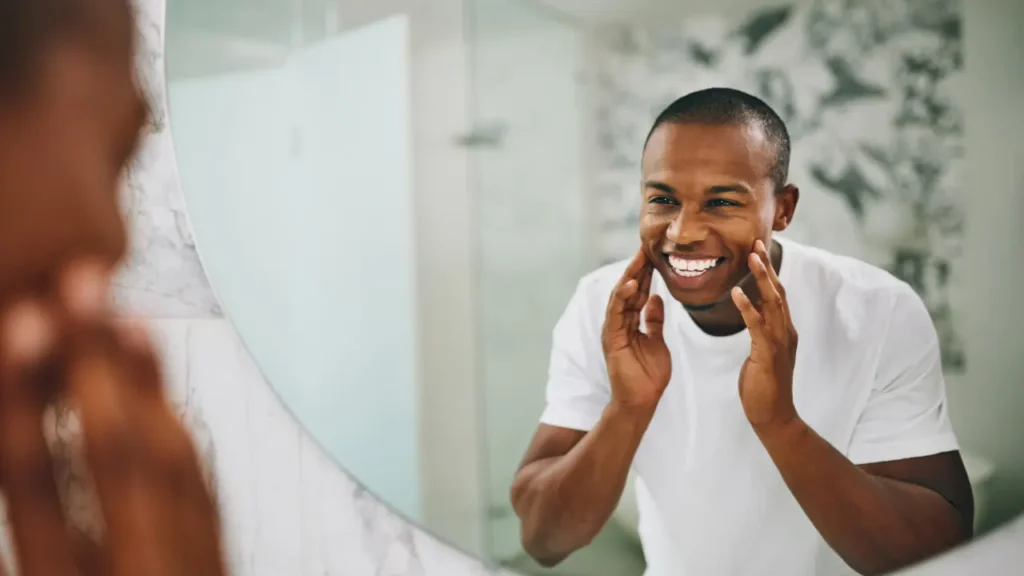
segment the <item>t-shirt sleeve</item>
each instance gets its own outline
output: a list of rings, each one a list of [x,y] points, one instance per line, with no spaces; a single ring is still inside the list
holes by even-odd
[[[593,286],[585,278],[578,286],[553,331],[552,346],[546,390],[546,407],[541,418],[541,423],[553,426],[584,431],[588,431],[595,426],[610,399],[610,390],[606,380],[603,354],[601,350],[600,335],[601,325],[594,321],[595,310],[601,305],[598,294],[594,294]]]
[[[903,286],[894,299],[887,331],[884,338],[875,380],[866,405],[854,429],[849,457],[855,465],[919,457],[957,450],[958,444],[949,419],[938,337],[930,316],[921,298],[908,286]]]

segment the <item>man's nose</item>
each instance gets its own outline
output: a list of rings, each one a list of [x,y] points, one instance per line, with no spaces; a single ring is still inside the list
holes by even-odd
[[[706,239],[708,233],[707,224],[700,215],[684,209],[680,211],[676,218],[671,222],[667,231],[666,236],[668,240],[678,245],[687,245],[701,242]]]

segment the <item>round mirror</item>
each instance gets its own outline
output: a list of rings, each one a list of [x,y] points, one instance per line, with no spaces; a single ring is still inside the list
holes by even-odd
[[[399,512],[457,546],[523,574],[639,576],[675,572],[673,561],[715,565],[729,544],[789,539],[749,551],[779,563],[781,574],[821,562],[840,562],[808,520],[749,420],[736,385],[752,336],[732,317],[732,334],[711,336],[698,318],[721,301],[687,301],[700,276],[749,252],[758,223],[779,231],[780,281],[786,286],[801,347],[794,368],[794,407],[818,436],[866,475],[923,486],[967,516],[977,536],[1024,512],[1019,407],[1024,404],[1014,335],[1022,321],[1014,288],[1024,282],[1020,266],[989,273],[992,261],[1015,263],[1017,182],[1009,168],[1020,140],[1003,126],[1016,112],[1004,95],[1020,93],[1019,38],[1006,22],[1020,22],[1022,9],[1010,0],[984,7],[951,0],[441,0],[425,3],[334,0],[174,0],[166,28],[170,119],[188,209],[200,255],[222,306],[288,408],[346,470]],[[512,502],[531,488],[520,469],[553,449],[557,458],[582,441],[610,405],[611,387],[600,341],[610,289],[644,241],[671,320],[664,327],[673,373],[623,476],[624,490],[599,531],[565,559],[523,546],[543,539]],[[800,187],[763,186],[768,170],[748,158],[721,162],[722,144],[737,134],[648,136],[660,112],[680,96],[712,87],[737,89],[768,106],[789,135],[788,181]],[[715,106],[683,109],[669,126],[734,128],[750,115],[715,116]],[[939,463],[951,470],[956,493],[908,460],[955,454]],[[864,274],[882,282],[908,305],[882,314]],[[923,332],[870,332],[895,318],[918,323]],[[728,170],[757,164],[762,176],[737,177]],[[552,449],[541,423],[569,439]],[[843,277],[832,293],[812,281]],[[721,358],[719,379],[701,377]],[[700,525],[687,525],[682,509],[696,512]]]

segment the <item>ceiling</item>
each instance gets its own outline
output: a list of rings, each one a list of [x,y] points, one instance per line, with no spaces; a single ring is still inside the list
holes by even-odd
[[[308,42],[347,28],[357,27],[394,14],[427,7],[432,0],[170,0],[168,4],[167,52],[168,56],[168,73],[171,79],[272,65],[282,60],[296,43]],[[781,0],[503,0],[532,5],[556,18],[583,26],[613,22],[654,20],[715,12],[741,10],[777,3]]]

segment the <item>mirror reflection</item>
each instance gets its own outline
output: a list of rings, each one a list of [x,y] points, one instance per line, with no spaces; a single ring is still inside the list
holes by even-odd
[[[1020,187],[1006,166],[1020,150],[1003,127],[1021,83],[1014,27],[1022,12],[1011,0],[974,6],[952,0],[852,0],[629,2],[475,0],[366,7],[355,1],[181,2],[169,6],[168,51],[171,122],[185,193],[203,261],[227,313],[286,404],[339,463],[403,514],[465,550],[527,575],[809,574],[884,573],[951,549],[1024,511],[1024,465],[1019,456],[1020,357],[1012,352],[1017,268],[993,275],[991,262],[1013,259],[1007,238],[1022,239],[1009,204]]]
[[[403,14],[364,14],[332,1],[267,1],[256,5],[241,0],[168,3],[168,89],[172,129],[183,188],[205,268],[226,310],[251,352],[290,409],[337,460],[401,512],[416,520],[419,516],[418,464],[416,457],[416,389],[413,330],[413,259],[411,251],[407,21]]]

